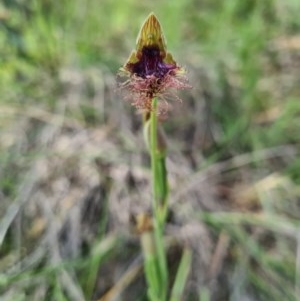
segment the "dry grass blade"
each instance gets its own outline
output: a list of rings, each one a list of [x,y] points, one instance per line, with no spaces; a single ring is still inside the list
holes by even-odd
[[[172,198],[173,203],[177,203],[183,197],[191,190],[198,186],[200,182],[207,180],[208,178],[216,176],[226,171],[240,168],[255,162],[266,160],[278,157],[284,157],[291,160],[296,156],[298,152],[296,148],[290,145],[283,145],[276,147],[262,150],[247,154],[238,155],[228,160],[218,163],[214,164],[199,172],[192,175],[186,182],[181,189],[180,188]]]
[[[41,206],[48,223],[47,231],[48,247],[50,255],[50,263],[56,266],[62,263],[62,259],[60,254],[59,241],[59,233],[62,227],[62,224],[58,222],[49,203],[47,202],[42,202]],[[62,268],[57,275],[63,288],[71,299],[75,301],[85,301],[84,295],[79,286],[72,278],[70,274],[66,269]]]
[[[117,299],[126,288],[127,287],[136,279],[141,272],[142,270],[142,263],[143,262],[139,261],[135,263],[134,264],[134,265],[129,268],[113,287],[102,297],[97,301],[112,301],[117,300]]]
[[[300,227],[298,231],[297,242],[296,260],[296,267],[295,284],[295,294],[296,296],[300,296]]]
[[[298,236],[299,230],[299,221],[293,221],[274,214],[254,213],[225,212],[215,213],[201,213],[200,216],[205,221],[218,224],[218,223],[223,224],[239,225],[246,224],[256,226],[263,227],[271,231],[277,232],[281,234],[285,235],[295,240]]]
[[[35,248],[32,253],[27,256],[16,264],[10,268],[7,269],[6,273],[9,275],[16,275],[21,273],[38,265],[45,256],[47,251],[46,247],[47,239],[46,237],[42,237],[38,243],[38,247]]]
[[[0,248],[2,244],[6,234],[11,224],[14,220],[19,212],[22,206],[23,206],[29,201],[34,189],[36,181],[36,174],[33,172],[35,171],[31,171],[26,175],[25,179],[26,179],[20,188],[18,193],[18,197],[16,199],[8,208],[0,224]]]
[[[211,260],[211,263],[208,272],[208,277],[210,282],[211,282],[217,277],[220,272],[222,268],[223,263],[228,250],[228,248],[230,241],[230,237],[223,231],[222,231],[219,236],[217,244]]]

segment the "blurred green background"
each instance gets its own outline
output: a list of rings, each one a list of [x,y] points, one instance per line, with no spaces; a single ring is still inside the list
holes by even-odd
[[[300,123],[300,2],[296,0],[201,0],[153,1],[71,0],[3,0],[0,4],[0,229],[0,301],[32,300],[146,300],[146,285],[140,269],[141,258],[138,240],[131,228],[131,216],[150,207],[149,160],[143,140],[140,116],[123,100],[116,87],[116,74],[134,48],[139,28],[150,12],[154,12],[162,24],[168,48],[178,63],[187,69],[192,89],[181,94],[182,103],[176,101],[169,103],[173,108],[164,124],[169,141],[169,161],[170,195],[172,215],[167,236],[177,238],[178,244],[170,253],[169,266],[177,266],[181,244],[190,243],[194,251],[194,263],[184,300],[279,300],[300,300],[300,161],[299,157]]]

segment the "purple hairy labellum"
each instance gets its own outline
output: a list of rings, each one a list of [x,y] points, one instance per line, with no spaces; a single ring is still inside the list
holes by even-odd
[[[151,112],[152,108],[152,98],[158,97],[158,115],[164,115],[169,111],[168,100],[172,98],[179,99],[174,90],[190,88],[187,79],[185,70],[177,65],[171,54],[166,51],[166,45],[160,24],[155,16],[152,12],[146,20],[141,29],[137,39],[137,44],[136,51],[132,52],[128,60],[122,68],[120,68],[119,75],[123,80],[119,85],[120,89],[126,92],[125,97],[137,108],[145,112]]]

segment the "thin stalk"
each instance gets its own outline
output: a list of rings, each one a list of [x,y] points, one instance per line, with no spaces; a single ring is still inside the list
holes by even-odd
[[[156,113],[157,109],[157,99],[153,97],[152,104],[152,109],[150,119],[150,150],[151,160],[152,182],[152,202],[153,212],[156,219],[158,216],[159,205],[158,194],[158,187],[159,183],[157,183],[158,178],[157,176],[158,172],[157,157],[157,117]]]
[[[159,159],[157,147],[157,99],[153,97],[152,104],[152,109],[150,119],[150,149],[151,159],[152,181],[152,190],[153,194],[152,199],[152,203],[154,219],[154,236],[158,259],[158,264],[159,276],[161,280],[161,296],[162,300],[165,300],[167,295],[168,279],[166,256],[164,246],[163,235],[164,219],[160,211],[160,199],[159,201],[161,183],[158,182],[163,178],[159,173]]]

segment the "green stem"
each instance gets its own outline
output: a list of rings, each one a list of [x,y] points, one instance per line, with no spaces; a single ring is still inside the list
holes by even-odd
[[[168,283],[168,277],[166,257],[164,246],[163,234],[164,222],[164,215],[161,214],[160,197],[160,185],[159,181],[163,178],[159,173],[160,172],[159,165],[159,159],[157,147],[157,100],[155,97],[152,101],[152,109],[150,119],[150,147],[151,159],[152,181],[152,190],[153,194],[152,199],[152,203],[154,219],[154,236],[158,259],[158,264],[159,276],[161,280],[161,301],[166,299]]]
[[[151,159],[152,181],[152,191],[153,195],[152,198],[152,202],[153,212],[155,217],[158,217],[158,210],[159,206],[158,201],[157,176],[158,169],[157,162],[157,117],[156,113],[157,109],[157,100],[155,97],[152,102],[152,110],[150,120],[150,147]]]
[[[152,203],[153,210],[156,217],[160,224],[160,227],[163,228],[167,216],[168,206],[167,202],[168,194],[168,189],[167,172],[165,164],[166,158],[166,142],[164,139],[162,129],[158,128],[157,117],[157,100],[155,97],[152,102],[152,111],[150,115],[150,145],[151,161],[153,193]]]

